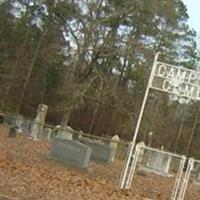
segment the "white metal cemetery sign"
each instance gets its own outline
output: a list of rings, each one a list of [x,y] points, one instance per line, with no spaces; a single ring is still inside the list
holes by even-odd
[[[129,189],[131,177],[134,172],[134,168],[135,164],[132,158],[140,125],[144,110],[150,89],[153,89],[184,97],[196,100],[200,100],[200,72],[168,64],[158,61],[158,57],[159,53],[157,53],[155,57],[151,73],[142,104],[139,115],[135,130],[132,141],[127,158],[127,160],[124,166],[121,176],[120,187],[125,189]]]
[[[180,67],[175,66],[160,62],[156,62],[156,66],[155,72],[153,75],[153,79],[150,85],[151,88],[169,93],[184,97],[190,98],[196,100],[200,100],[200,73],[196,71]]]

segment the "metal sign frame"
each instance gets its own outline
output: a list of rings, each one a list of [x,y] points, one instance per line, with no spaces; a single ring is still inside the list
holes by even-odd
[[[133,138],[128,151],[125,164],[121,174],[120,185],[120,189],[128,189],[128,186],[132,183],[128,183],[133,180],[131,178],[135,168],[134,164],[131,159],[134,154],[135,147],[136,141],[144,110],[150,89],[158,90],[162,92],[178,95],[183,97],[190,98],[196,100],[200,100],[200,72],[195,72],[197,71],[164,63],[158,61],[159,53],[156,53],[154,60],[153,65],[149,79],[145,93],[140,111]],[[156,78],[159,78],[161,82],[163,81],[162,87],[160,86],[156,86],[155,83]]]

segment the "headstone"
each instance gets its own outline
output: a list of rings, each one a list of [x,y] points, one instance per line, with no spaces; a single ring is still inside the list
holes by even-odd
[[[95,143],[91,141],[89,140],[91,139],[84,139],[83,136],[80,140],[80,142],[88,146],[92,149],[92,153],[91,158],[98,161],[106,163],[108,163],[112,162],[113,156],[113,149],[109,146],[108,146],[101,144]]]
[[[33,125],[33,122],[31,120],[25,119],[24,121],[23,119],[22,128],[23,133],[30,134],[32,125]]]
[[[73,136],[73,134],[74,130],[69,126],[62,126],[59,130],[57,135],[56,138],[57,138],[63,139],[72,140]]]
[[[58,134],[59,130],[60,132],[61,126],[62,125],[56,125],[54,129],[52,131],[51,138],[56,138]]]
[[[147,162],[146,163],[146,167],[150,169],[151,171],[156,173],[160,175],[167,176],[169,175],[169,171],[171,162],[171,156],[163,153],[161,152],[152,151],[148,152]]]
[[[46,128],[43,129],[43,133],[41,135],[41,139],[45,139],[49,140],[51,138],[52,130],[52,129],[46,127]]]
[[[91,148],[77,141],[71,140],[61,139],[55,138],[53,141],[52,147],[50,151],[50,156],[61,161],[71,165],[73,165],[80,168],[87,169],[89,166],[89,164],[91,156],[91,152],[92,152]]]
[[[32,129],[30,135],[33,139],[37,139],[40,138],[40,134],[42,133],[45,122],[46,114],[47,114],[48,106],[44,104],[40,104],[37,110],[37,114],[33,124]]]
[[[120,139],[118,135],[114,135],[111,139],[110,146],[112,148],[112,152],[113,154],[111,160],[112,161],[114,161],[116,153],[118,146],[118,142],[119,144]]]
[[[23,116],[21,115],[17,115],[16,120],[16,126],[18,126],[18,133],[23,133],[22,127],[23,121]]]

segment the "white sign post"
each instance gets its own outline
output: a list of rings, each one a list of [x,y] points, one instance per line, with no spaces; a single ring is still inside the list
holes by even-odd
[[[129,184],[130,177],[134,172],[130,169],[134,169],[135,163],[131,159],[133,155],[134,150],[138,133],[142,118],[144,110],[148,96],[150,88],[164,92],[177,95],[183,97],[190,98],[196,100],[200,100],[200,72],[199,72],[181,67],[176,66],[160,62],[158,60],[159,53],[157,53],[155,57],[152,69],[144,97],[141,108],[137,123],[132,141],[125,165],[121,175],[120,188],[123,189],[129,189],[130,183]]]

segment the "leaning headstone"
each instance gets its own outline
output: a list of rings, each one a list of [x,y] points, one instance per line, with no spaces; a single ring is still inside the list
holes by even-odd
[[[73,134],[74,130],[69,126],[64,126],[60,127],[60,128],[56,137],[57,138],[63,139],[72,140],[73,136]]]
[[[111,160],[112,161],[114,161],[118,146],[118,144],[120,140],[119,136],[118,135],[114,135],[111,139],[110,146],[112,148],[112,152],[113,154]]]
[[[52,129],[46,127],[46,128],[43,129],[43,133],[42,133],[40,138],[43,139],[47,139],[48,141],[51,137],[52,131]]]
[[[170,176],[169,173],[170,166],[172,157],[169,155],[162,153],[163,152],[150,151],[148,154],[146,165],[147,168],[151,171],[157,174],[164,176]]]
[[[50,152],[50,157],[52,157],[63,162],[68,164],[73,165],[80,168],[87,169],[89,166],[89,164],[91,156],[91,152],[92,152],[91,148],[77,141],[71,140],[61,139],[55,138],[53,141],[53,143]]]
[[[45,122],[46,114],[47,114],[48,106],[44,104],[40,104],[37,110],[37,114],[33,124],[32,129],[30,135],[33,139],[37,139],[40,138],[40,134],[42,133]]]

